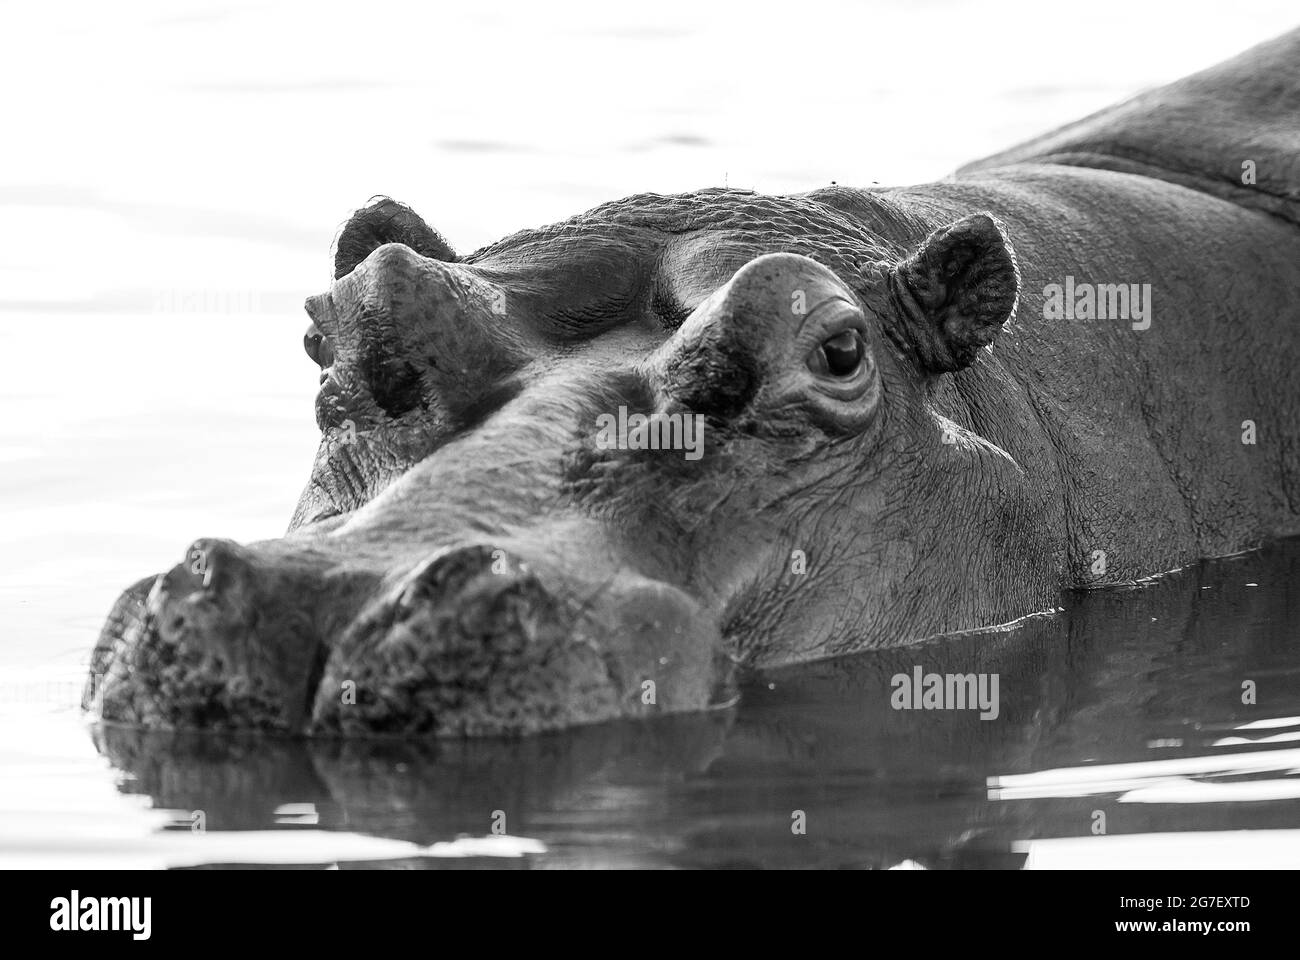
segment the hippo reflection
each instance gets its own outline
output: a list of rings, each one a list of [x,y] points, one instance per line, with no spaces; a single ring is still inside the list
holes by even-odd
[[[1295,167],[1300,31],[931,185],[893,189],[828,188],[781,198],[734,190],[627,197],[551,227],[518,233],[463,258],[406,206],[384,199],[356,212],[338,238],[331,290],[308,300],[307,353],[321,366],[320,451],[286,537],[250,545],[201,538],[172,570],[136,584],[115,605],[95,653],[103,717],[153,727],[247,728],[293,732],[469,735],[551,729],[618,718],[698,711],[733,700],[738,671],[814,660],[1007,622],[1057,605],[1064,589],[1134,580],[1300,529],[1300,420],[1296,419],[1300,218]],[[1097,287],[1151,289],[1142,323],[1044,308],[1068,278]],[[600,442],[609,418],[700,423],[698,456],[681,443]],[[1239,182],[1243,130],[1260,176]],[[1243,421],[1260,434],[1243,444]]]

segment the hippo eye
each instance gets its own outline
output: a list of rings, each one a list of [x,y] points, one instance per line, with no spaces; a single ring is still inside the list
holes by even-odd
[[[846,378],[857,372],[865,355],[865,344],[860,333],[855,330],[847,330],[824,341],[809,355],[807,365],[816,374],[841,378]]]
[[[304,348],[309,357],[322,368],[327,368],[333,364],[334,358],[332,347],[322,334],[313,329],[304,335]]]

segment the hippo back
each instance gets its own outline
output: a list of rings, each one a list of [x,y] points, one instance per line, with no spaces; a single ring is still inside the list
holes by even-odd
[[[1219,196],[1242,206],[1263,210],[1300,224],[1300,28],[1213,67],[1135,97],[995,155],[961,167],[959,176],[1013,164],[1050,163],[1114,170],[1153,177]]]

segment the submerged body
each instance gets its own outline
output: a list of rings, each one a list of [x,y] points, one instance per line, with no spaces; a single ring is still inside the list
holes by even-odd
[[[198,540],[173,571],[139,583],[117,603],[97,649],[92,695],[106,718],[157,726],[248,727],[302,732],[471,734],[537,730],[620,717],[702,709],[728,700],[736,670],[810,660],[1003,623],[1056,605],[1063,589],[1134,580],[1300,530],[1300,307],[1300,31],[933,185],[864,191],[837,187],[786,198],[724,190],[620,200],[553,227],[517,234],[463,259],[409,210],[386,200],[356,213],[339,238],[332,291],[309,301],[308,353],[322,366],[321,450],[287,537],[251,545]],[[679,424],[648,443],[627,424]],[[1228,181],[1251,161],[1251,182]]]

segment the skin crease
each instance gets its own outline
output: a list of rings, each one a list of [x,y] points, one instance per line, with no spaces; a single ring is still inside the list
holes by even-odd
[[[1296,115],[1277,105],[1278,85],[1300,92],[1300,31],[1195,77],[1068,127],[1045,147],[926,186],[866,191],[835,187],[783,198],[720,189],[674,197],[639,195],[461,257],[408,209],[385,199],[357,212],[338,239],[334,288],[309,302],[308,354],[331,361],[316,411],[323,445],[286,538],[250,545],[198,540],[172,572],[137,583],[114,607],[95,653],[96,697],[104,718],[152,726],[238,727],[324,734],[529,732],[609,719],[705,709],[729,699],[736,670],[806,661],[1006,622],[1057,605],[1062,590],[1132,581],[1300,529],[1300,451],[1295,387],[1300,256],[1295,177],[1227,190],[1222,172],[1235,147],[1183,119],[1189,96],[1211,120],[1259,108],[1260,162],[1296,154]],[[1069,276],[1081,283],[1152,284],[1152,325],[1135,331],[1127,320],[1044,319],[1044,287]],[[595,418],[619,410],[704,417],[704,456],[691,462],[678,450],[598,450]],[[809,369],[822,344],[848,332],[861,362],[843,378]],[[1116,148],[1116,162],[1085,163],[1069,131],[1083,131],[1089,157]],[[1246,419],[1260,431],[1256,445],[1241,442]]]

